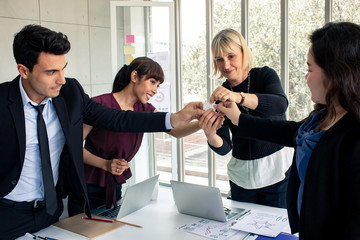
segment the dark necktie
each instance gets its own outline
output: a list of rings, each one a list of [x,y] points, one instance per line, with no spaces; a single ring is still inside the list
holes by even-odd
[[[36,106],[31,105],[38,111],[37,122],[37,129],[39,145],[40,152],[41,158],[41,163],[43,179],[43,183],[45,192],[45,200],[47,213],[50,215],[54,214],[57,208],[57,200],[52,171],[50,159],[49,146],[47,132],[45,123],[42,114],[45,104],[40,105]]]

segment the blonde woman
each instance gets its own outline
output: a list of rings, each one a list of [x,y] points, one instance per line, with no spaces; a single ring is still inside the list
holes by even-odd
[[[288,177],[288,171],[291,164],[293,149],[280,145],[244,137],[238,136],[237,127],[227,118],[221,128],[217,130],[213,125],[215,118],[214,113],[206,111],[199,122],[206,135],[210,148],[220,155],[225,155],[232,150],[232,157],[227,165],[231,191],[231,196],[233,200],[249,202],[278,207],[286,207],[286,192]],[[253,60],[252,55],[243,37],[236,31],[232,29],[224,29],[215,36],[212,42],[212,50],[215,73],[226,79],[222,86],[217,87],[210,98],[210,102],[216,101],[234,101],[242,113],[268,119],[286,120],[285,113],[288,105],[288,101],[281,86],[277,73],[269,67],[253,68]]]

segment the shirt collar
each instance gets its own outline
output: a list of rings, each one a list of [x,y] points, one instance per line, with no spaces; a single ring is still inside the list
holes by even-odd
[[[34,106],[37,106],[38,104],[31,100],[26,93],[23,87],[22,82],[22,78],[20,75],[19,86],[21,95],[24,108],[29,102]],[[46,104],[50,101],[51,103],[52,99],[53,98],[47,97],[40,103],[42,104]]]

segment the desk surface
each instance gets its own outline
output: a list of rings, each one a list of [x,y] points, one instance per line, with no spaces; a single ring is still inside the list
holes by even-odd
[[[183,239],[192,240],[209,239],[177,229],[177,227],[201,218],[195,217],[178,213],[177,209],[173,200],[171,188],[169,187],[160,186],[157,200],[151,201],[149,205],[121,219],[121,220],[143,226],[143,228],[134,227],[127,225],[121,228],[106,234],[96,239],[103,240],[122,239],[147,239],[171,240]],[[47,236],[59,239],[73,240],[78,239],[88,239],[84,237],[61,229],[53,226],[51,226],[36,233],[41,236]],[[286,213],[286,209],[270,207],[266,206],[249,203],[233,201],[223,198],[224,207],[238,207],[248,209],[256,209],[274,213]],[[290,228],[286,231],[290,233]]]

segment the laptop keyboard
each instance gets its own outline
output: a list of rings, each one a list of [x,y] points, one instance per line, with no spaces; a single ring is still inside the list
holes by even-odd
[[[118,207],[112,208],[103,212],[97,215],[101,216],[111,219],[115,219],[117,217],[120,207],[121,206],[116,206]]]
[[[228,219],[230,219],[236,216],[237,215],[239,214],[237,213],[225,211],[226,217]]]
[[[239,208],[235,208],[237,209],[233,211],[229,208],[224,207],[224,211],[226,216],[226,219],[229,219],[227,220],[231,219],[236,216],[245,211],[245,209]]]

